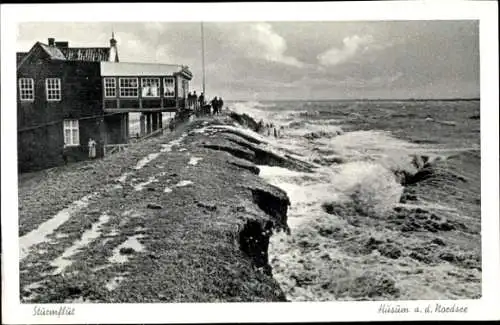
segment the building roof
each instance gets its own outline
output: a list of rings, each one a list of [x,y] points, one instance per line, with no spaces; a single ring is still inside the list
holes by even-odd
[[[171,75],[185,71],[186,68],[181,65],[171,64],[162,64],[140,63],[116,62],[101,62],[101,76],[165,76]]]
[[[69,47],[67,48],[62,48],[60,49],[66,60],[77,61],[94,61],[92,62],[108,61],[110,54],[110,47],[103,47],[81,48],[73,48]]]
[[[34,55],[36,56],[44,52],[50,60],[79,61],[93,62],[112,61],[118,62],[118,52],[116,48],[116,41],[109,47],[94,47],[82,48],[68,47],[68,42],[55,42],[55,45],[48,45],[40,42],[36,42],[29,52],[16,52],[17,64],[18,69],[29,57]]]
[[[113,35],[110,41],[110,47],[100,47],[78,48],[69,47],[67,42],[56,42],[53,38],[49,39],[49,43],[54,45],[48,45],[38,42],[27,53],[21,52],[17,53],[17,68],[19,69],[30,56],[38,56],[44,53],[48,56],[50,60],[77,61],[96,62],[100,62],[101,76],[132,76],[136,77],[149,76],[172,76],[175,74],[180,74],[191,81],[192,74],[187,66],[176,64],[131,63],[127,62],[119,62],[116,42]]]
[[[50,59],[59,60],[64,60],[66,59],[64,55],[59,48],[58,48],[54,46],[49,46],[40,42],[38,43],[45,52],[49,55]]]
[[[29,52],[17,52],[16,55],[16,61],[18,65],[22,60],[28,53]]]

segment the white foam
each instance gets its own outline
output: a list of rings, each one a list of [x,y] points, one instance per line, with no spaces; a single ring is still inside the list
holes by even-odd
[[[27,301],[40,296],[40,293],[34,292],[32,291],[43,287],[42,283],[41,281],[37,281],[25,286],[24,289],[28,291],[30,291],[29,295],[22,298],[22,300]]]
[[[125,182],[128,177],[129,176],[133,174],[129,172],[127,172],[123,174],[116,180],[121,183],[125,183]]]
[[[152,153],[147,156],[141,159],[137,164],[134,169],[136,170],[140,170],[150,162],[155,159],[161,154],[159,153]]]
[[[162,177],[166,175],[168,173],[164,172],[162,172],[157,175],[149,177],[149,178],[147,181],[134,185],[134,189],[137,191],[141,191],[142,190],[148,185],[153,183],[158,182],[157,177]]]
[[[303,176],[306,173],[291,170],[289,169],[277,166],[260,165],[256,166],[258,167],[260,171],[259,176],[269,180],[273,180],[273,178],[282,176],[287,177]]]
[[[384,167],[378,164],[369,162],[359,162],[346,163],[340,166],[338,175],[335,176],[335,181],[334,186],[341,195],[345,197],[349,196],[349,200],[355,200],[357,204],[368,212],[383,213],[398,203],[403,191],[403,187],[397,182],[393,173]]]
[[[37,244],[47,241],[47,236],[53,233],[55,229],[56,229],[68,220],[73,214],[78,212],[89,204],[91,199],[97,196],[97,194],[93,193],[73,202],[66,208],[60,211],[50,219],[41,224],[38,228],[19,238],[19,243],[20,247],[19,256],[20,260],[24,259],[29,253],[31,247]]]
[[[171,193],[173,190],[171,188],[167,187],[164,189],[165,194],[166,193]]]
[[[207,130],[216,130],[218,131],[223,130],[227,130],[244,135],[245,136],[249,137],[261,142],[267,143],[269,141],[268,140],[258,133],[255,132],[249,129],[227,125],[213,125],[209,127],[208,126]]]
[[[306,126],[302,128],[295,128],[279,130],[281,135],[300,136],[304,136],[311,133],[323,133],[321,136],[324,138],[329,139],[344,133],[342,127],[338,125],[320,124],[312,124],[306,123]]]
[[[246,114],[258,121],[260,120],[269,121],[275,118],[276,113],[268,110],[259,109],[262,108],[271,107],[275,105],[271,104],[266,104],[254,101],[248,101],[246,102],[239,102],[232,104],[230,109],[235,112],[241,114]]]
[[[134,185],[134,190],[137,191],[141,191],[148,185],[159,181],[155,178],[157,177],[151,176],[147,181]]]
[[[174,186],[178,187],[182,187],[190,185],[194,184],[193,183],[193,182],[189,180],[185,180],[181,181]]]
[[[174,146],[180,146],[180,145],[182,141],[186,136],[188,134],[183,133],[178,139],[173,140],[166,144],[161,144],[162,150],[161,148],[160,152],[171,152]]]
[[[142,235],[135,235],[128,238],[128,239],[118,246],[113,250],[113,254],[108,260],[112,263],[123,263],[127,262],[129,258],[128,255],[124,255],[120,253],[120,249],[125,248],[131,248],[135,250],[137,252],[141,252],[145,250],[143,245],[137,239],[142,237]]]
[[[191,157],[188,163],[188,165],[192,165],[194,166],[198,164],[198,162],[202,160],[204,158],[196,157]]]
[[[330,176],[331,171],[319,170],[315,174],[293,171],[283,167],[269,166],[257,166],[260,170],[259,176],[266,180],[269,183],[285,191],[290,199],[291,205],[288,211],[288,226],[293,229],[308,218],[318,214],[325,214],[321,208],[322,203],[337,197],[335,190],[328,180]]]
[[[419,152],[424,146],[420,144],[416,144],[395,138],[389,132],[383,131],[370,131],[356,131],[345,133],[331,139],[320,138],[315,141],[321,144],[326,148],[331,149],[343,156],[358,160],[362,160],[373,155],[382,154],[386,155],[397,154],[409,154]]]
[[[105,286],[108,291],[112,291],[116,289],[119,285],[125,278],[122,276],[115,276],[117,277],[113,277],[110,281],[107,282]]]
[[[207,130],[207,128],[206,127],[202,127],[204,128],[197,129],[190,131],[190,133],[197,134],[204,134]]]
[[[96,267],[92,269],[93,272],[97,272],[101,270],[105,269],[109,267],[109,265],[102,265],[97,267]]]
[[[42,283],[39,281],[38,282],[34,282],[24,287],[26,288],[24,289],[31,290],[37,289],[42,287]]]
[[[51,265],[58,268],[52,274],[58,274],[64,271],[64,269],[72,264],[72,262],[70,259],[78,250],[86,246],[94,240],[99,237],[101,233],[100,230],[101,225],[109,221],[109,215],[103,214],[96,223],[92,224],[91,228],[83,233],[81,239],[77,241],[70,247],[65,250],[63,254],[51,262]]]
[[[433,121],[439,124],[450,126],[456,126],[457,124],[456,122],[452,121],[443,121],[435,120]]]

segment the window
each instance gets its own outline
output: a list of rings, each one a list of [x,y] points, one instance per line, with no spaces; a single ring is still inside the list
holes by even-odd
[[[175,85],[174,78],[172,77],[166,77],[168,78],[164,78],[164,96],[167,97],[175,97]]]
[[[79,139],[79,125],[78,120],[64,120],[64,140],[65,146],[76,146],[80,144]]]
[[[104,78],[105,96],[106,97],[116,97],[116,79],[114,78]]]
[[[143,78],[142,81],[142,97],[159,97],[160,91],[160,83],[159,78]]]
[[[137,78],[120,78],[120,84],[119,82],[120,90],[120,97],[138,97],[138,82]]]
[[[47,100],[50,101],[60,101],[61,99],[61,80],[58,78],[49,78],[47,79],[46,80],[46,92]]]
[[[29,101],[34,100],[34,83],[33,79],[29,78],[20,78],[19,81],[19,92],[20,100],[25,101]]]

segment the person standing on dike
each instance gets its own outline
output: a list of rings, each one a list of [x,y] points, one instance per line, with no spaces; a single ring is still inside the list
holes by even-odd
[[[218,101],[216,95],[211,101],[212,110],[212,114],[215,115],[217,114],[218,106]]]
[[[224,102],[223,101],[222,97],[219,96],[218,99],[218,113],[222,112]]]
[[[191,92],[189,92],[187,96],[187,105],[188,109],[191,109],[192,107],[192,98],[193,96]]]
[[[194,91],[192,97],[192,102],[193,108],[196,112],[197,108],[197,101],[198,97],[196,93],[196,91]]]
[[[205,102],[205,100],[203,92],[202,92],[199,97],[199,107],[202,109]]]

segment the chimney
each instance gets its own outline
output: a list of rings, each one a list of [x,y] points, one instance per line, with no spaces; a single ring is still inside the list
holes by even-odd
[[[119,62],[117,46],[116,48],[117,41],[114,37],[114,30],[112,33],[112,36],[110,40],[110,50],[108,60],[110,62]]]
[[[114,37],[114,32],[112,32],[112,38],[110,40],[110,47],[116,47],[117,42],[115,38]]]
[[[54,46],[55,40],[55,38],[48,38],[48,45],[50,46]]]
[[[55,46],[61,49],[61,48],[65,48],[64,49],[69,47],[69,42],[65,41],[66,42],[55,42]]]

